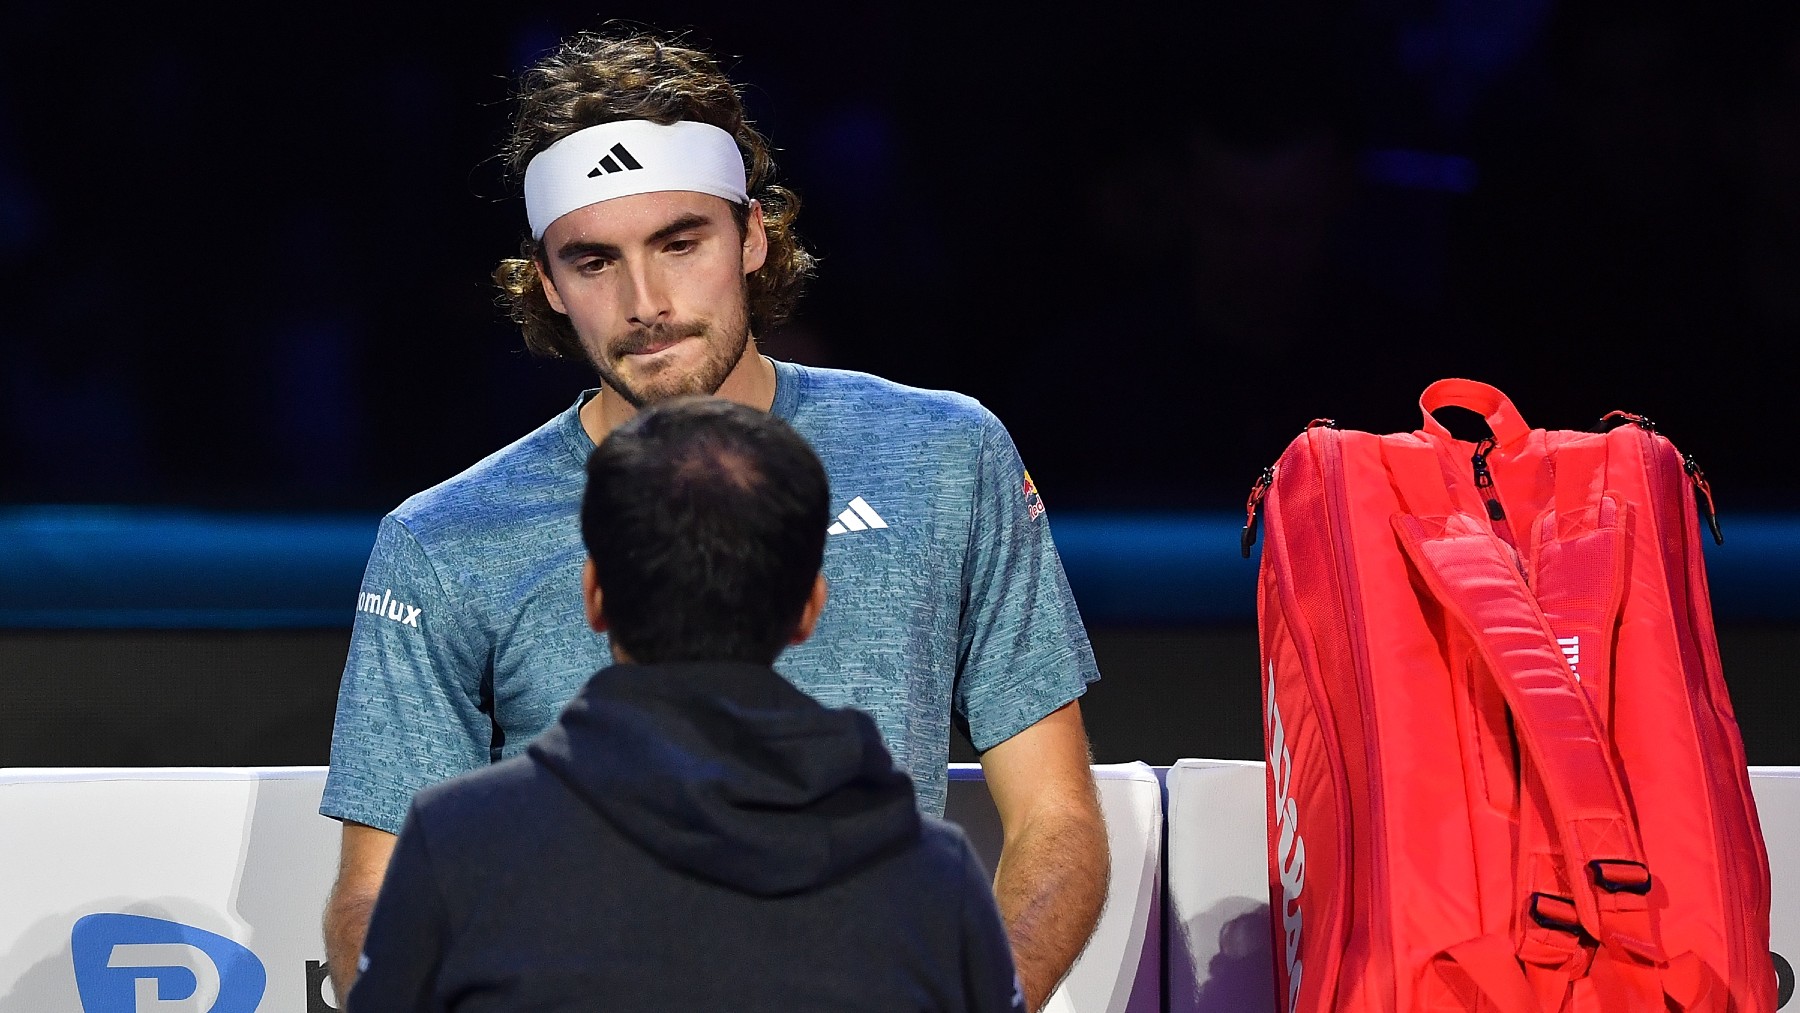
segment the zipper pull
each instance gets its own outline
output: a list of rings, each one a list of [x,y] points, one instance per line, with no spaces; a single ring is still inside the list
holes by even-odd
[[[1473,467],[1475,484],[1483,497],[1490,520],[1497,522],[1504,521],[1506,517],[1503,507],[1493,487],[1493,480],[1487,462],[1487,454],[1495,447],[1495,442],[1491,437],[1478,443],[1471,459]]]
[[[1716,544],[1722,545],[1724,541],[1721,528],[1717,518],[1716,510],[1709,484],[1692,454],[1686,454],[1683,459],[1683,468],[1695,488],[1696,502],[1709,527]]]
[[[1246,523],[1240,535],[1240,547],[1242,558],[1250,559],[1257,534],[1263,502],[1274,477],[1274,467],[1270,466],[1264,468],[1254,483],[1246,504]]]
[[[1601,418],[1593,431],[1603,433],[1623,424],[1634,424],[1647,432],[1655,432],[1657,427],[1651,419],[1642,415],[1616,410],[1608,413]]]

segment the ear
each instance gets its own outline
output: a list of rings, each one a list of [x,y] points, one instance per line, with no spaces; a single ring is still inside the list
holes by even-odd
[[[761,268],[767,262],[768,242],[760,201],[751,199],[744,232],[743,259],[743,269],[745,274],[750,274]]]
[[[532,268],[537,274],[542,289],[548,302],[552,309],[561,314],[567,316],[568,312],[564,303],[550,275],[539,256],[533,256],[531,260]]]
[[[597,633],[607,632],[608,625],[603,608],[603,597],[597,578],[597,571],[591,557],[584,564],[582,577],[583,593],[583,600],[587,623]]]
[[[822,573],[816,576],[812,590],[803,606],[795,631],[790,640],[790,644],[799,644],[810,638],[827,602],[827,582]]]

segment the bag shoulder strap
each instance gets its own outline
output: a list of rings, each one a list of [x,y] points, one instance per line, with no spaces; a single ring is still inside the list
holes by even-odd
[[[1607,749],[1599,717],[1572,678],[1543,616],[1514,563],[1509,548],[1478,519],[1462,513],[1431,519],[1396,513],[1392,521],[1402,547],[1434,598],[1471,642],[1511,709],[1521,745],[1544,776],[1539,778],[1560,844],[1580,923],[1594,938],[1606,938],[1602,909],[1641,908],[1651,880],[1635,823],[1630,817],[1621,781]]]

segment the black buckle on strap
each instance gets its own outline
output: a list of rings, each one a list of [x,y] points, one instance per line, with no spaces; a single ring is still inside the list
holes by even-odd
[[[1546,913],[1540,905],[1541,901],[1551,901],[1566,908],[1571,919],[1575,918],[1575,906],[1572,898],[1538,892],[1530,894],[1529,915],[1540,926],[1573,934],[1580,934],[1583,930],[1578,920],[1568,920]]]
[[[1642,896],[1650,893],[1652,882],[1651,875],[1647,865],[1636,861],[1595,859],[1587,863],[1598,887],[1609,894],[1626,893]],[[1641,880],[1629,874],[1624,879],[1616,878],[1608,873],[1607,867],[1616,867],[1641,873]]]

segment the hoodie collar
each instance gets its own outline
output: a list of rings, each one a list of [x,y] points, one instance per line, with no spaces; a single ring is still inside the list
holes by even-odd
[[[894,765],[871,719],[859,710],[824,708],[767,666],[731,662],[612,666],[596,674],[550,730],[533,742],[527,751],[628,839],[689,874],[758,895],[781,895],[825,884],[916,838],[920,827],[911,779]]]

